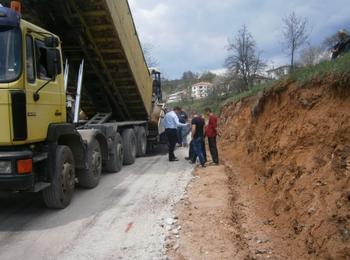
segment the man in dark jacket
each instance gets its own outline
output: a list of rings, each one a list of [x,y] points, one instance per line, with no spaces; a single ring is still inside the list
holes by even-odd
[[[339,31],[338,30],[337,36],[338,34],[339,42],[333,47],[332,52],[332,59],[336,59],[337,57],[343,53],[350,51],[350,37],[348,32],[346,32],[348,31],[344,29]]]
[[[178,142],[180,146],[188,147],[187,146],[188,142],[187,143],[187,138],[189,131],[189,127],[187,126],[182,126],[178,127]],[[188,117],[187,113],[182,109],[181,109],[178,114],[179,122],[185,124],[187,123]]]

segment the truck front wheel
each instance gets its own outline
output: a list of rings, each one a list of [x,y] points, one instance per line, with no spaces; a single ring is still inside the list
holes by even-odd
[[[135,133],[133,129],[125,129],[122,133],[122,138],[124,154],[124,159],[123,161],[125,165],[129,165],[134,163],[136,158],[136,138]]]
[[[74,192],[75,184],[75,166],[73,154],[68,146],[59,145],[56,149],[55,165],[50,187],[42,191],[43,199],[47,207],[51,208],[62,209],[66,207],[70,204]]]
[[[82,170],[77,171],[77,175],[79,182],[79,186],[90,189],[95,187],[98,185],[100,178],[102,170],[102,157],[101,150],[100,146],[98,142],[94,137],[88,145],[87,156],[86,158],[88,166],[88,169]]]

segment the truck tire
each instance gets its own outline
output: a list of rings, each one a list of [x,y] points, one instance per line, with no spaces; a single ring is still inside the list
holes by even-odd
[[[113,147],[112,148],[114,153],[110,156],[109,160],[106,162],[105,169],[107,172],[114,173],[118,172],[122,169],[123,163],[123,159],[124,155],[123,148],[122,139],[119,133],[117,133],[115,137],[112,145]]]
[[[67,146],[59,145],[56,149],[55,165],[54,170],[51,186],[44,190],[42,192],[43,199],[47,207],[52,208],[58,209],[62,209],[66,207],[70,204],[74,192],[75,186],[75,167],[74,158],[71,149]]]
[[[137,157],[141,157],[145,155],[147,150],[147,138],[146,131],[144,127],[138,127],[136,131],[137,139],[137,154],[136,152]]]
[[[77,171],[77,175],[79,182],[79,186],[90,189],[95,187],[98,185],[100,178],[102,170],[102,157],[101,150],[100,146],[98,142],[94,137],[88,145],[87,156],[86,158],[88,166],[88,169],[82,170]]]
[[[122,133],[122,139],[124,155],[123,163],[126,165],[129,165],[134,163],[136,158],[136,145],[136,138],[135,133],[133,129],[125,129]]]

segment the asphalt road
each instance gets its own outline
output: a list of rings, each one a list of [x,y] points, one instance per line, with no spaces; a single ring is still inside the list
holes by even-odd
[[[168,162],[166,155],[157,155],[137,159],[135,164],[123,168],[121,172],[114,174],[103,174],[99,186],[92,190],[85,190],[77,188],[71,205],[63,210],[52,210],[46,209],[38,194],[0,194],[0,259],[27,259],[160,259],[164,259],[164,242],[167,231],[162,227],[165,219],[172,216],[171,210],[174,203],[180,199],[186,186],[192,177],[192,167],[188,162],[183,160],[186,154],[186,149],[182,148],[176,151],[178,157],[183,159],[179,162]]]

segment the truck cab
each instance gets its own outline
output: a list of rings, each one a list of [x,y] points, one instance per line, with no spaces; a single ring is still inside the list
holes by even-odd
[[[61,123],[66,121],[65,92],[63,87],[62,62],[60,47],[58,37],[20,18],[18,13],[8,8],[0,7],[0,114],[3,119],[2,130],[0,133],[0,145],[3,146],[9,145],[14,146],[28,144],[44,141],[47,137],[47,130],[49,125],[53,123]],[[55,40],[52,39],[56,39],[56,44],[52,44]]]
[[[66,124],[66,110],[65,91],[63,81],[61,48],[59,37],[22,19],[20,13],[15,10],[0,6],[0,118],[2,119],[0,135],[0,189],[14,191],[38,191],[48,187],[52,181],[52,168],[56,166],[47,163],[53,155],[49,150],[55,150],[55,146],[49,145],[47,141],[51,138],[57,147],[57,128],[62,128],[62,134],[69,131],[71,136],[75,136],[76,144],[78,148],[74,153],[83,152],[83,143],[74,126]],[[56,129],[50,133],[51,128]]]

